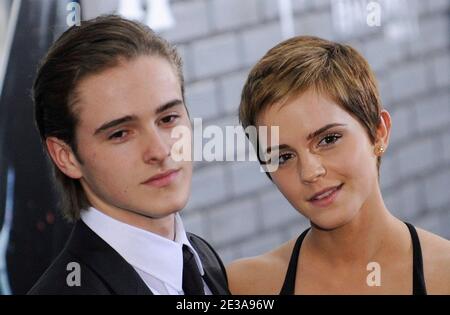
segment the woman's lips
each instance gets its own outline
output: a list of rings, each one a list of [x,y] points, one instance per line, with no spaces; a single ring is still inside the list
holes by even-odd
[[[309,202],[313,205],[317,207],[326,207],[332,204],[335,200],[340,192],[341,188],[342,188],[343,184],[342,184],[324,193],[317,199],[317,197],[309,200]]]
[[[178,169],[179,170],[175,170],[167,172],[161,175],[155,176],[152,178],[143,183],[143,184],[148,185],[159,188],[164,187],[169,185],[176,179],[179,174],[180,170]]]

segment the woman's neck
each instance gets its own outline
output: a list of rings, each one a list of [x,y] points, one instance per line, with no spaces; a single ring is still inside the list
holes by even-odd
[[[385,248],[384,244],[389,243],[391,247],[396,247],[395,244],[403,244],[403,240],[399,238],[401,226],[401,221],[392,216],[386,207],[378,189],[364,204],[356,216],[349,222],[344,225],[332,230],[325,231],[313,226],[305,241],[306,245],[309,243],[313,253],[324,257],[327,261],[331,261],[336,266],[341,263],[347,265],[366,263],[374,260]]]

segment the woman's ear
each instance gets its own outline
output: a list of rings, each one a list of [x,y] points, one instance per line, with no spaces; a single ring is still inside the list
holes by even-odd
[[[63,141],[55,137],[48,137],[46,140],[47,149],[51,158],[60,171],[69,177],[75,179],[81,179],[82,175],[80,164],[78,160],[69,145],[68,145]]]
[[[375,144],[375,146],[379,148],[383,148],[383,152],[386,150],[389,144],[390,135],[391,129],[391,117],[388,111],[384,110],[382,110],[380,116],[380,123],[378,127],[377,128],[376,136],[377,136]]]

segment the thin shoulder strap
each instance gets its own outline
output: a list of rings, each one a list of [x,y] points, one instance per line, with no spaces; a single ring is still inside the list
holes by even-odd
[[[409,230],[411,236],[413,248],[413,295],[425,295],[427,294],[424,276],[423,267],[423,263],[421,247],[419,238],[416,230],[414,226],[409,223],[404,222],[407,226]]]
[[[286,275],[283,286],[280,292],[280,295],[293,295],[295,291],[295,286],[297,267],[300,250],[303,240],[310,228],[308,228],[299,236],[294,246],[293,250]]]

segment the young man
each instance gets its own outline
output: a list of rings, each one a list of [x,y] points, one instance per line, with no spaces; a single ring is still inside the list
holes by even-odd
[[[55,177],[60,187],[65,215],[76,223],[68,243],[60,255],[31,290],[29,294],[228,294],[226,274],[221,260],[207,242],[192,234],[186,233],[178,212],[187,204],[192,174],[192,163],[172,158],[172,146],[177,140],[171,135],[175,127],[192,128],[184,101],[184,85],[181,61],[174,48],[144,25],[114,16],[104,16],[71,28],[53,45],[39,68],[33,89],[36,122],[45,148],[53,162]]]

